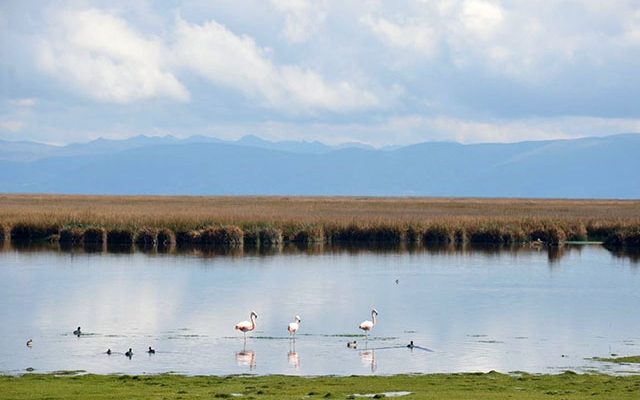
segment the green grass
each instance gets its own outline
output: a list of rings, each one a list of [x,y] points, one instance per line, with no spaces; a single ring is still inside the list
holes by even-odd
[[[606,362],[621,363],[640,363],[640,356],[625,356],[623,357],[601,358],[600,357],[594,358],[594,360]]]
[[[64,376],[29,374],[20,377],[0,376],[0,399],[214,399],[223,398],[256,399],[350,399],[354,393],[379,393],[397,391],[408,391],[413,393],[399,399],[490,399],[494,400],[507,399],[637,399],[640,394],[640,376],[617,377],[597,374],[580,375],[569,372],[557,375],[531,375],[527,374],[507,375],[492,372],[485,374],[452,374],[340,377],[316,377],[312,378],[274,375],[257,377],[241,376],[220,377],[216,376],[203,376],[189,377],[173,375],[129,376],[103,375]]]

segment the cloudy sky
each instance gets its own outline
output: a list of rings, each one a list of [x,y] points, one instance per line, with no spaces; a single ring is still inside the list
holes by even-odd
[[[356,141],[379,145],[397,145],[432,140],[453,140],[466,143],[531,140],[640,132],[640,3],[636,0],[531,1],[467,0],[331,1],[314,0],[144,1],[43,1],[6,0],[0,1],[0,139],[65,143],[90,140],[98,137],[123,138],[140,134],[187,136],[199,134],[231,139],[252,133],[269,139],[318,140],[330,143]]]

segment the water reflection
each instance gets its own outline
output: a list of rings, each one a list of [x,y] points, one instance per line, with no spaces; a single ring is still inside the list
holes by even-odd
[[[299,368],[300,364],[299,356],[297,352],[296,351],[296,341],[295,337],[293,338],[289,338],[289,350],[287,354],[287,358],[289,365],[297,369]]]
[[[297,352],[293,351],[289,351],[287,354],[288,359],[288,363],[293,367],[297,369],[300,365],[299,356]]]
[[[516,255],[520,254],[539,253],[546,254],[549,264],[554,264],[572,252],[579,252],[586,246],[575,243],[557,246],[540,245],[535,243],[504,245],[466,243],[468,244],[431,244],[423,245],[412,243],[395,243],[372,246],[368,244],[328,244],[320,243],[305,245],[298,243],[281,244],[272,246],[253,246],[249,245],[228,247],[220,246],[176,246],[170,244],[166,246],[136,245],[108,245],[104,243],[87,243],[83,245],[59,243],[24,243],[10,244],[6,242],[0,245],[0,251],[57,251],[76,254],[85,253],[98,253],[131,254],[138,252],[149,255],[165,254],[189,256],[206,258],[221,257],[243,257],[291,255],[323,255],[330,254],[334,255],[347,254],[351,255],[368,254],[411,254],[454,255],[477,254],[489,256],[498,256],[506,253]],[[617,257],[629,259],[632,263],[640,263],[640,249],[613,248],[606,249]]]
[[[365,350],[360,352],[359,355],[363,365],[369,367],[372,373],[376,372],[377,368],[377,366],[375,354],[375,350],[371,349],[372,350]]]
[[[244,349],[235,353],[235,358],[237,366],[248,366],[250,371],[253,371],[256,367],[256,353],[252,350],[248,350]]]
[[[98,373],[159,373],[173,371],[188,374],[235,374],[249,371],[262,374],[341,375],[372,372],[386,374],[420,372],[503,371],[553,372],[560,369],[601,370],[601,365],[587,359],[612,353],[633,355],[640,344],[640,320],[629,317],[629,305],[640,303],[640,274],[628,258],[621,259],[599,246],[566,247],[550,269],[547,249],[520,248],[508,251],[467,246],[454,251],[447,247],[387,253],[327,247],[319,254],[310,257],[295,249],[264,257],[257,251],[243,257],[203,256],[199,253],[144,254],[140,252],[91,254],[77,247],[65,252],[50,252],[45,246],[37,251],[0,251],[0,372],[18,373],[29,367],[41,372],[65,369],[81,369]],[[260,307],[260,331],[245,344],[232,329],[239,314]],[[359,332],[357,324],[374,303],[384,315],[368,342]],[[305,329],[290,341],[283,330],[291,315],[304,312]],[[104,356],[107,347],[123,352],[131,347],[136,355],[131,359]],[[408,351],[406,347],[410,340],[435,351]],[[150,344],[160,352],[154,357],[140,357]],[[84,332],[79,341],[71,333],[79,324]],[[344,346],[357,338],[357,350]],[[30,337],[35,343],[32,350],[24,345]],[[635,371],[640,373],[640,366],[621,366]]]

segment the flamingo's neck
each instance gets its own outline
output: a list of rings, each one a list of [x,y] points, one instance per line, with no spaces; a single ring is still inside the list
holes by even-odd
[[[376,315],[373,311],[372,313],[372,322],[375,327],[376,324]]]
[[[252,330],[255,329],[256,325],[256,321],[255,317],[256,318],[254,314],[252,314],[251,317],[252,326]]]

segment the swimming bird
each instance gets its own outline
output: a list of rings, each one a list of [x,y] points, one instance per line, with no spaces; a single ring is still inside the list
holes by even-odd
[[[107,355],[111,355],[111,352],[112,354],[110,347],[106,352]]]
[[[298,329],[301,322],[301,320],[299,316],[297,314],[295,317],[295,321],[288,324],[287,331],[288,329],[289,334],[295,337],[295,335]]]
[[[129,348],[129,349],[125,354],[125,356],[131,359],[133,354],[132,349],[133,348]]]
[[[397,284],[399,284],[399,279],[396,279],[395,282]]]
[[[367,320],[363,321],[359,326],[359,330],[360,329],[366,332],[368,334],[375,327],[376,323],[376,317],[378,314],[377,310],[374,307],[371,312],[372,317],[371,321]]]
[[[81,328],[79,325],[77,329],[73,331],[73,334],[79,337],[81,334]]]
[[[149,346],[147,353],[151,354],[155,354],[155,350],[151,348],[153,347]]]
[[[26,346],[28,347],[32,347],[33,343],[32,339],[30,339],[26,342]]]
[[[250,321],[242,321],[236,324],[234,328],[235,329],[240,331],[243,332],[245,338],[246,340],[246,334],[247,332],[255,330],[256,326],[256,320],[258,316],[255,312],[256,311],[252,311],[250,315]]]
[[[412,349],[415,347],[413,341],[409,341],[411,342],[405,347]]]
[[[354,340],[353,342],[349,341],[347,344],[347,347],[350,348],[355,348],[353,349],[357,348],[357,342]]]

